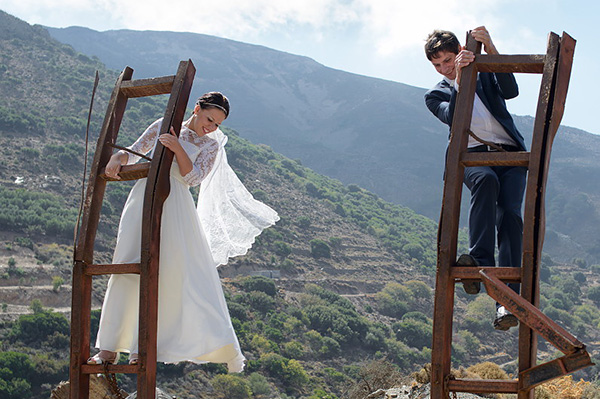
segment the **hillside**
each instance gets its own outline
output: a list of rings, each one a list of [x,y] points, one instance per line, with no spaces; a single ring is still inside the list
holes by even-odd
[[[120,30],[101,32],[79,27],[61,29],[47,28],[53,37],[89,56],[96,56],[110,68],[120,70],[126,65],[134,67],[137,76],[144,77],[172,73],[178,60],[190,58],[199,66],[195,92],[218,88],[229,95],[234,105],[234,111],[228,124],[254,143],[264,143],[283,155],[296,159],[317,172],[337,179],[346,184],[356,184],[373,192],[388,201],[406,206],[434,220],[439,216],[441,196],[443,163],[448,129],[431,115],[424,105],[423,95],[426,90],[395,82],[361,76],[325,67],[308,58],[212,36],[188,33]],[[556,260],[570,262],[577,258],[585,259],[590,264],[600,264],[600,229],[599,162],[600,137],[577,129],[562,126],[555,141],[548,185],[548,210],[546,252]],[[516,123],[529,143],[533,126],[533,117],[517,116]],[[463,206],[463,222],[466,221],[466,206]]]
[[[220,269],[233,322],[249,364],[244,375],[225,375],[222,366],[160,365],[158,386],[179,398],[229,397],[282,398],[347,398],[360,383],[371,359],[386,359],[405,375],[419,369],[430,357],[433,270],[435,266],[436,223],[404,206],[394,204],[356,184],[347,184],[316,172],[262,144],[252,144],[243,128],[233,130],[228,121],[224,130],[229,137],[228,157],[232,166],[252,193],[280,212],[281,221],[261,235],[250,252]],[[0,393],[6,398],[47,398],[50,388],[67,377],[68,329],[72,238],[83,172],[85,124],[95,69],[99,69],[101,81],[92,119],[90,154],[93,150],[109,94],[118,72],[54,40],[41,27],[31,26],[0,11],[0,302],[3,306],[0,315],[0,370],[13,370],[0,375]],[[598,357],[600,310],[598,267],[590,267],[582,261],[569,266],[545,257],[541,306],[589,344],[594,356]],[[458,288],[454,364],[466,366],[486,360],[494,361],[513,374],[515,370],[515,331],[500,333],[491,328],[493,301],[487,296],[468,297]],[[109,261],[119,215],[129,188],[127,183],[110,183],[96,245],[98,261]],[[119,142],[129,144],[146,125],[163,113],[165,98],[130,101]],[[106,280],[94,279],[94,308],[99,307]],[[553,357],[554,350],[541,344],[541,358]],[[131,392],[134,383],[124,375],[119,383]],[[597,368],[577,374],[589,379],[598,374]],[[252,275],[260,272],[280,277],[273,279]],[[94,312],[92,331],[97,323],[98,311]]]

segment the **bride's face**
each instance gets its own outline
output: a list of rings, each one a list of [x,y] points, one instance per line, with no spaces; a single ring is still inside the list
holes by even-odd
[[[216,130],[226,117],[225,113],[221,110],[213,107],[203,108],[196,104],[193,117],[189,127],[201,136],[212,132]]]

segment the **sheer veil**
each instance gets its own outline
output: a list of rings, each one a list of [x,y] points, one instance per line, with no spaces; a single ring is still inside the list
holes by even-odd
[[[207,135],[219,142],[219,149],[213,168],[201,184],[198,198],[197,211],[215,262],[215,266],[226,264],[229,258],[246,254],[258,235],[266,228],[274,224],[280,219],[276,211],[265,204],[255,199],[239,179],[228,163],[224,147],[228,139],[226,135],[219,129]]]

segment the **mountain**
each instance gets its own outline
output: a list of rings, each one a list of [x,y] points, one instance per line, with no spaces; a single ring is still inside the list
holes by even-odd
[[[233,108],[228,124],[254,142],[267,144],[277,151],[319,172],[348,184],[354,183],[376,193],[384,199],[406,206],[433,219],[437,219],[441,204],[443,163],[448,131],[424,106],[423,89],[395,82],[357,75],[325,67],[310,59],[262,47],[200,34],[165,32],[120,30],[101,32],[79,27],[62,28],[46,28],[54,38],[87,55],[97,57],[110,68],[120,70],[126,65],[133,67],[138,78],[171,74],[180,59],[192,58],[198,69],[194,95],[217,88],[230,96]],[[546,252],[559,261],[570,261],[578,257],[590,263],[600,263],[600,200],[598,184],[600,137],[577,129],[562,126],[556,138],[548,184]],[[526,116],[515,116],[516,122],[530,143],[534,118]],[[462,214],[463,225],[466,218],[466,199]]]
[[[382,374],[398,376],[397,368],[407,374],[430,360],[433,273],[435,269],[436,223],[406,207],[386,201],[366,189],[316,173],[301,162],[279,154],[268,145],[248,142],[244,128],[232,130],[226,121],[224,131],[229,137],[227,152],[232,167],[253,194],[279,211],[282,220],[259,236],[250,252],[219,269],[232,321],[249,365],[243,375],[226,375],[221,365],[159,365],[158,379],[160,388],[183,399],[214,397],[265,398],[271,397],[360,398],[380,386]],[[88,160],[91,155],[117,71],[53,39],[43,27],[29,25],[0,11],[0,306],[0,371],[0,398],[48,398],[50,389],[68,375],[70,286],[72,262],[72,239],[85,160],[85,130],[94,73],[97,69],[101,78],[92,114]],[[594,357],[598,358],[600,311],[599,266],[557,264],[544,257],[540,308],[585,341]],[[516,330],[501,334],[490,326],[495,302],[487,295],[466,296],[457,288],[453,364],[468,365],[491,360],[513,374],[516,370]],[[96,242],[96,263],[109,262],[121,209],[131,185],[117,181],[108,185]],[[121,129],[120,142],[127,145],[165,109],[165,97],[130,100]],[[106,278],[94,279],[93,305],[97,308],[102,299]],[[119,385],[130,392],[136,387],[130,375],[119,375]],[[552,347],[540,342],[540,360],[554,356]],[[591,379],[598,374],[598,368],[588,368],[577,375]],[[385,358],[394,364],[369,366],[370,360]],[[93,311],[92,332],[98,323],[99,310]],[[581,148],[593,148],[593,143],[580,142]],[[581,153],[570,154],[576,164]],[[461,238],[461,251],[465,249],[464,234]],[[251,274],[278,276],[271,279]]]

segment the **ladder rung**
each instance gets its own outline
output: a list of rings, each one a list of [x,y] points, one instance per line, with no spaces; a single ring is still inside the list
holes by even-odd
[[[108,365],[108,372],[116,374],[117,373],[136,374],[140,371],[137,365]],[[104,365],[90,365],[86,364],[81,366],[82,373],[87,374],[93,374],[97,373],[102,375],[105,371]]]
[[[140,274],[140,263],[130,263],[128,264],[97,264],[87,265],[85,271],[84,275],[96,275],[119,274]]]
[[[153,78],[123,81],[119,89],[122,94],[129,98],[141,97],[165,94],[169,94],[171,91],[175,77],[176,76],[168,76]]]
[[[454,266],[450,268],[451,277],[455,279],[477,280],[481,280],[480,271],[492,271],[496,277],[505,282],[521,282],[521,267],[464,267]]]
[[[448,388],[450,391],[457,392],[484,393],[518,393],[518,380],[496,380],[474,379],[450,379],[448,382]]]
[[[466,152],[461,154],[461,162],[465,167],[480,166],[521,166],[528,167],[529,165],[530,152]]]
[[[539,74],[543,73],[545,59],[545,55],[539,55],[535,54],[531,55],[499,55],[477,54],[475,64],[478,72],[518,73],[535,73]]]
[[[119,175],[122,179],[116,179],[106,176],[104,167],[100,172],[99,177],[105,180],[110,181],[121,181],[136,180],[147,177],[150,166],[150,162],[142,162],[144,163],[129,165],[122,165]]]

